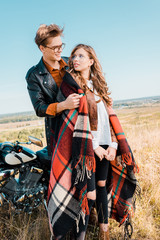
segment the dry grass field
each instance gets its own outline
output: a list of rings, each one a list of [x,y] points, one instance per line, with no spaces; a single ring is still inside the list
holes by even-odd
[[[160,240],[160,104],[149,104],[143,107],[115,109],[133,152],[137,163],[141,171],[137,175],[141,188],[141,197],[136,200],[136,211],[133,220],[134,232],[132,236],[132,240]],[[1,208],[0,219],[0,240],[50,240],[50,235],[46,213],[42,204],[32,215],[23,214],[16,216],[12,215],[12,209],[5,209]],[[1,133],[0,142],[4,141],[6,136],[6,141],[13,140],[26,140],[27,135],[33,135],[42,139],[45,145],[44,128],[43,124],[38,126],[37,124],[33,125],[32,123],[26,122],[27,125],[16,128],[9,128],[10,124],[7,127],[2,124],[0,126]],[[117,223],[110,219],[110,236],[111,240],[123,240],[123,226],[119,228]],[[87,240],[97,240],[97,226],[88,226]],[[38,149],[34,145],[34,150]]]

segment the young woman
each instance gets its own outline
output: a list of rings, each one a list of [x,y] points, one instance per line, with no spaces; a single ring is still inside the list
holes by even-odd
[[[87,98],[89,115],[91,131],[93,138],[92,142],[96,160],[96,183],[97,195],[96,202],[98,217],[99,227],[100,231],[99,235],[99,239],[109,239],[108,230],[108,204],[107,197],[106,184],[109,168],[109,162],[115,159],[117,147],[117,140],[111,127],[109,122],[109,118],[107,108],[111,106],[112,101],[109,95],[107,84],[103,75],[102,72],[101,66],[94,51],[92,47],[82,44],[80,44],[73,49],[70,57],[69,62],[70,73],[85,93]]]
[[[86,230],[89,217],[90,210],[96,198],[95,179],[95,158],[92,143],[92,139],[87,108],[87,102],[86,97],[83,91],[77,83],[67,71],[64,75],[60,70],[60,75],[63,74],[63,80],[60,85],[56,98],[56,101],[60,103],[64,106],[64,110],[57,114],[53,119],[51,131],[51,144],[53,151],[51,166],[50,178],[48,190],[48,197],[47,202],[50,227],[52,233],[53,239],[60,240],[64,239],[67,233],[72,229],[73,231],[73,235],[71,239],[81,240],[85,239]],[[71,100],[72,96],[76,97],[73,99],[74,108],[66,109],[66,99]]]
[[[96,203],[99,225],[99,240],[109,240],[108,223],[108,216],[116,220],[121,224],[130,218],[133,205],[132,198],[136,188],[137,182],[133,172],[136,170],[136,165],[131,151],[117,117],[111,109],[112,101],[109,95],[107,84],[105,81],[100,64],[93,49],[88,45],[80,44],[73,49],[69,61],[70,73],[66,72],[63,78],[57,97],[57,102],[63,102],[71,94],[78,93],[81,97],[78,103],[79,107],[70,110],[66,110],[54,118],[54,123],[52,127],[52,135],[53,151],[52,162],[48,195],[48,212],[51,225],[55,239],[63,239],[69,230],[74,228],[77,222],[77,231],[74,231],[74,237],[71,239],[84,240],[87,226],[89,213],[96,196]],[[96,192],[95,189],[95,174],[96,176]],[[96,173],[95,170],[95,158],[96,160]]]

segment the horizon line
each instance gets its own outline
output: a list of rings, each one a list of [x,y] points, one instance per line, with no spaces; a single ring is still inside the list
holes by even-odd
[[[117,103],[120,102],[134,101],[144,99],[156,98],[160,98],[160,95],[154,95],[156,96],[152,96],[140,97],[136,98],[126,99],[114,100],[113,103],[114,106],[115,102]],[[18,112],[12,112],[4,113],[0,114],[0,118],[1,117],[5,115],[21,114],[32,112],[34,112],[35,114],[34,108],[33,110],[29,110]]]

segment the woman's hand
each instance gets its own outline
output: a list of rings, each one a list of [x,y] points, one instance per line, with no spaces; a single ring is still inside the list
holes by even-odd
[[[106,159],[110,161],[113,161],[114,160],[116,156],[116,152],[117,150],[116,149],[112,147],[108,147],[105,151],[106,151]]]
[[[99,157],[100,161],[105,157],[107,160],[106,156],[107,158],[107,153],[105,149],[100,146],[98,146],[94,151],[97,156]]]

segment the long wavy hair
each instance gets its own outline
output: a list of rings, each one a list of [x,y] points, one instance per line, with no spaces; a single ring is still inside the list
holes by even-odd
[[[73,56],[76,51],[81,48],[85,50],[88,54],[89,58],[94,60],[94,63],[91,65],[90,70],[90,80],[94,81],[93,82],[93,88],[96,89],[97,92],[100,97],[105,100],[106,103],[109,107],[112,103],[112,101],[110,97],[109,98],[110,93],[108,89],[107,82],[106,84],[105,78],[103,74],[101,65],[99,61],[93,48],[90,46],[83,44],[78,44],[72,51],[69,60],[68,64],[69,66],[69,71],[75,80],[83,90],[86,93],[88,89],[86,82],[86,80],[84,79],[79,71],[75,71],[74,69],[73,62]]]

